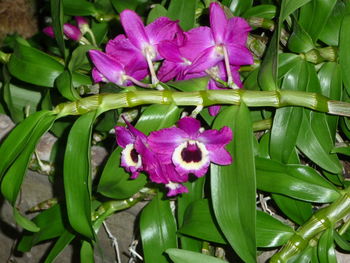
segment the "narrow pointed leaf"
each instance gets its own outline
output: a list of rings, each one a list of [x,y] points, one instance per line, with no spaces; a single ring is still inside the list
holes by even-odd
[[[145,263],[151,263],[155,262],[160,263],[168,263],[167,259],[164,255],[165,250],[169,248],[177,248],[176,231],[176,226],[175,219],[171,211],[170,204],[169,200],[162,200],[160,192],[153,199],[143,210],[141,214],[140,221],[140,227],[143,250]]]
[[[63,232],[55,243],[55,244],[45,259],[44,263],[52,263],[57,257],[71,242],[75,237],[75,235],[66,230],[67,231]]]
[[[91,179],[90,154],[92,126],[96,118],[96,112],[90,112],[81,116],[74,124],[69,134],[67,144],[64,160],[64,185],[68,216],[71,226],[79,233],[90,239],[94,239],[94,234],[92,229],[91,214]]]
[[[196,262],[215,263],[223,263],[228,262],[217,258],[199,253],[178,249],[172,248],[174,249],[167,249],[166,252],[174,263],[192,263]]]
[[[253,134],[249,111],[245,105],[243,103],[238,107],[229,107],[216,118],[213,128],[218,129],[225,125],[231,127],[234,135],[234,139],[227,147],[233,158],[233,163],[228,166],[211,165],[211,189],[213,208],[219,225],[226,238],[237,254],[246,262],[256,262],[256,256],[255,225],[256,221],[255,198],[256,189],[255,174],[255,164],[253,148]]]
[[[350,68],[350,48],[349,50],[348,45],[350,42],[350,34],[347,32],[350,32],[350,14],[345,16],[342,22],[341,27],[339,42],[339,61],[341,68],[344,85],[348,93],[349,95],[350,93],[350,75],[347,70]]]
[[[61,0],[51,0],[50,2],[52,21],[52,25],[56,41],[60,50],[62,56],[65,57],[65,46],[63,34],[63,23],[64,25],[63,18],[63,1]]]
[[[317,248],[319,262],[322,263],[337,263],[337,261],[334,248],[334,240],[333,236],[334,234],[334,230],[333,228],[329,228],[322,234],[319,240]]]

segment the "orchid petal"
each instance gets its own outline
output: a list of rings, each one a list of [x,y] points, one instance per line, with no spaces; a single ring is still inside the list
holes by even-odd
[[[184,63],[183,58],[181,55],[179,48],[175,42],[171,41],[162,41],[158,46],[158,51],[160,54],[165,60],[177,63]]]
[[[208,110],[210,115],[212,116],[216,116],[220,110],[221,106],[217,105],[212,105],[214,106],[209,106]],[[208,84],[208,89],[211,90],[215,90],[220,89],[217,85],[215,80],[211,79]]]
[[[135,12],[131,10],[124,10],[120,15],[121,22],[125,32],[128,38],[132,44],[138,48],[138,49],[143,50],[145,44],[149,43],[149,40],[146,33],[144,25],[139,15]]]
[[[120,35],[115,38],[107,43],[106,50],[107,55],[111,55],[118,60],[121,64],[126,65],[130,64],[130,58],[133,58],[133,63],[137,69],[148,68],[147,62],[146,61],[141,51],[134,46],[124,35]]]
[[[93,68],[92,71],[92,76],[95,83],[102,82],[108,82],[108,80],[104,77],[102,73],[97,70],[97,68]]]
[[[184,117],[180,119],[177,124],[178,128],[179,128],[186,132],[191,139],[195,139],[198,135],[200,127],[201,129],[201,125],[200,121],[192,117]]]
[[[162,65],[158,71],[157,75],[159,80],[162,82],[167,82],[178,76],[183,69],[183,66],[182,66],[177,63],[165,60],[162,64]]]
[[[171,183],[166,184],[166,186],[169,190],[167,194],[168,197],[175,196],[179,194],[186,193],[188,193],[188,189],[183,185],[178,183],[169,182]]]
[[[63,31],[66,36],[71,39],[75,41],[80,41],[82,34],[79,28],[71,24],[67,24],[67,23],[63,25]]]
[[[200,72],[204,71],[214,66],[218,63],[224,59],[223,54],[218,53],[216,50],[215,46],[212,46],[203,51],[193,62],[191,66],[190,65],[186,73],[191,73]]]
[[[210,47],[214,46],[215,44],[210,27],[198,27],[193,29],[189,31],[184,33],[185,37],[184,43],[182,47],[180,47],[180,52],[183,56],[184,57],[191,61],[194,61],[199,54]]]
[[[124,74],[122,65],[112,57],[98,50],[90,50],[89,53],[91,59],[98,71],[105,76],[108,81],[121,85],[123,84],[122,75]]]
[[[239,46],[235,44],[231,44],[226,46],[228,53],[230,64],[237,66],[244,65],[249,65],[254,64],[254,60],[252,55],[250,51],[244,46]]]
[[[166,17],[160,17],[145,27],[145,31],[148,37],[149,41],[152,45],[155,45],[165,40],[170,40],[174,39],[176,33],[180,30],[181,30],[178,25],[178,21],[173,21]]]
[[[210,4],[210,26],[212,30],[215,41],[218,44],[222,44],[224,39],[225,32],[227,29],[227,23],[228,21],[224,12],[224,11],[221,6],[217,3],[214,2]]]
[[[226,44],[235,43],[235,44],[245,46],[247,41],[248,34],[251,30],[251,28],[245,19],[244,19],[240,17],[233,17],[228,20],[227,29],[225,33],[224,40]]]
[[[224,148],[219,148],[210,152],[210,158],[211,162],[221,165],[228,165],[232,163],[232,158],[229,152]]]
[[[207,149],[209,150],[209,151],[218,149],[223,147],[231,141],[233,136],[232,131],[229,127],[225,126],[219,130],[207,130],[202,133],[198,136],[197,140],[205,144]]]
[[[53,28],[52,26],[47,26],[49,27],[45,27],[43,30],[43,34],[44,33],[50,37],[53,38],[55,37]]]
[[[151,132],[149,136],[148,137],[148,143],[151,149],[152,150],[157,153],[164,155],[167,155],[171,160],[171,155],[173,151],[177,146],[178,145],[185,141],[188,137],[187,133],[183,131],[183,130],[176,127],[170,127],[172,128],[167,128],[156,131]]]
[[[118,145],[123,148],[127,147],[126,146],[126,145],[131,144],[135,142],[135,137],[127,128],[120,126],[116,126],[115,129],[116,140]]]

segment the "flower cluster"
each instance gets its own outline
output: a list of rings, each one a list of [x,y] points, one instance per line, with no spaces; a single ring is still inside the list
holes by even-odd
[[[136,178],[142,170],[146,172],[152,182],[163,184],[169,189],[167,196],[172,196],[189,191],[182,183],[188,181],[190,174],[200,177],[205,175],[211,162],[221,165],[227,165],[231,163],[232,159],[228,151],[224,148],[232,139],[232,132],[230,128],[226,126],[219,130],[204,130],[200,125],[199,121],[191,117],[184,117],[178,121],[177,127],[167,128],[152,132],[147,136],[135,128],[127,122],[127,127],[119,126],[115,127],[116,139],[119,146],[123,148],[121,159],[121,165],[127,171],[132,173],[131,178]]]
[[[95,50],[89,51],[90,57],[95,67],[92,73],[95,82],[112,82],[122,86],[134,84],[145,87],[150,86],[140,81],[150,74],[153,86],[160,89],[159,81],[166,82],[173,79],[178,80],[185,80],[209,75],[211,79],[208,84],[208,89],[235,88],[243,87],[238,71],[240,65],[253,64],[253,57],[246,45],[247,36],[251,29],[248,24],[243,18],[237,17],[227,18],[224,11],[218,3],[210,3],[210,27],[204,26],[198,27],[185,32],[180,28],[177,21],[172,21],[166,17],[161,17],[146,26],[135,12],[130,10],[124,10],[120,15],[122,25],[125,31],[125,35],[119,35],[107,43],[106,52]],[[220,106],[212,106],[208,109],[211,115],[217,115]],[[153,64],[157,61],[163,61],[157,73]],[[226,87],[221,84],[226,82]]]
[[[91,31],[88,20],[85,18],[80,16],[76,16],[75,19],[77,25],[76,26],[72,24],[66,22],[63,26],[63,32],[65,37],[72,40],[77,42],[81,42],[84,44],[90,44],[90,43],[87,39],[83,37],[86,34],[84,33],[88,33],[92,36],[93,42],[95,42],[94,36]],[[53,28],[52,26],[48,26],[43,29],[44,33],[50,37],[53,38],[55,37]]]

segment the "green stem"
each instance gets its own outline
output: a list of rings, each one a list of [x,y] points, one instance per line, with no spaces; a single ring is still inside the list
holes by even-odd
[[[328,206],[317,211],[305,224],[300,227],[297,231],[290,239],[282,248],[282,249],[271,258],[270,263],[283,263],[287,262],[290,258],[302,252],[306,248],[308,247],[310,241],[314,238],[319,234],[327,229],[336,225],[336,223],[350,213],[350,187],[348,187],[340,198],[333,203]]]
[[[113,94],[99,94],[88,97],[72,102],[59,104],[53,111],[60,117],[71,115],[80,115],[97,109],[99,113],[114,109],[136,107],[134,106],[149,104],[161,104],[165,105],[174,104],[178,106],[195,106],[202,105],[205,107],[219,104],[238,105],[243,102],[249,107],[274,107],[278,108],[288,106],[299,106],[322,112],[326,112],[331,114],[345,116],[350,116],[350,103],[338,101],[334,101],[320,94],[297,91],[278,90],[272,91],[265,91],[235,90],[209,90],[190,92],[160,91],[135,91]]]

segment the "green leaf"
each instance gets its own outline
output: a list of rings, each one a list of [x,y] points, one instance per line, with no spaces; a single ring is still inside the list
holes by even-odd
[[[83,241],[82,244],[80,251],[80,262],[85,263],[94,263],[94,252],[93,247],[91,243],[86,241]]]
[[[31,137],[31,135],[37,124],[44,118],[45,118],[51,114],[53,114],[49,111],[41,111],[31,115],[27,118],[23,120],[20,124],[16,126],[2,143],[0,150],[0,154],[1,158],[0,163],[0,180],[6,171],[18,156],[24,149]]]
[[[191,91],[195,91],[206,90],[207,88],[208,83],[210,79],[211,78],[205,77],[201,78],[195,78],[187,80],[179,81],[173,81],[167,82],[167,86],[168,85],[177,89],[181,91],[187,91],[185,92]]]
[[[151,263],[155,262],[160,263],[168,263],[167,259],[164,255],[165,249],[177,247],[176,232],[176,224],[175,219],[171,211],[170,204],[169,200],[162,200],[160,192],[153,199],[143,210],[140,217],[140,229],[145,263]]]
[[[180,117],[181,109],[177,107],[177,106],[173,104],[165,105],[159,105],[153,104],[155,105],[148,106],[142,114],[137,123],[135,127],[144,133],[148,134],[152,131],[158,130],[162,128],[166,128],[171,126],[175,124]]]
[[[346,239],[346,238],[341,235],[336,231],[334,231],[334,240],[337,245],[338,246],[342,249],[346,251],[350,251],[350,244]]]
[[[184,220],[182,226],[179,230],[180,233],[198,238],[204,240],[222,244],[227,244],[227,243],[215,220],[213,213],[209,207],[208,199],[202,199],[192,202],[187,208],[184,216]]]
[[[292,51],[296,53],[304,53],[314,48],[315,48],[313,42],[312,38],[310,36],[305,30],[298,22],[299,21],[294,20],[293,29],[293,31],[291,35],[288,40],[288,48]]]
[[[280,23],[284,20],[292,13],[299,8],[311,1],[312,0],[284,0],[286,1],[282,1],[282,4],[280,12]]]
[[[188,182],[184,183],[185,187],[190,191],[186,194],[182,195],[177,198],[177,220],[178,226],[183,226],[185,221],[187,217],[187,209],[195,202],[202,199],[203,193],[203,189],[205,181],[205,176],[197,179],[193,182]],[[184,236],[180,236],[180,240],[181,248],[184,249],[200,252],[202,247],[202,242],[196,239],[190,237]]]
[[[230,153],[234,160],[232,164],[228,166],[211,165],[211,191],[213,207],[214,212],[219,225],[226,238],[237,254],[246,262],[256,262],[256,256],[255,225],[256,218],[255,201],[256,188],[255,175],[255,163],[253,149],[253,134],[249,111],[243,102],[239,107],[232,106],[221,112],[217,117],[212,128],[218,129],[225,125],[229,126],[233,130],[234,138],[232,142],[226,147]]]
[[[273,247],[280,246],[287,242],[294,233],[293,229],[289,226],[281,222],[275,218],[261,211],[257,211],[256,231],[257,243],[257,247]]]
[[[64,184],[68,218],[72,228],[89,239],[94,239],[94,233],[92,228],[91,215],[91,166],[90,162],[91,146],[91,139],[92,127],[97,115],[96,112],[90,112],[81,116],[73,125],[70,131],[68,138],[66,150],[64,158]]]
[[[59,74],[63,71],[64,66],[56,60],[51,57],[45,53],[37,49],[17,43],[15,47],[14,52],[11,56],[10,60],[8,64],[8,68],[11,74],[17,78],[23,81],[36,85],[49,87],[53,87],[54,81]]]
[[[284,165],[275,161],[270,160],[257,157],[256,160],[256,167],[257,183],[258,189],[269,192],[283,194],[298,199],[313,202],[321,202],[319,203],[331,202],[337,199],[341,195],[336,188],[313,169],[311,167],[302,165]]]
[[[60,205],[54,205],[54,206],[42,212],[33,219],[33,221],[40,229],[40,231],[35,233],[25,233],[22,237],[20,241],[17,246],[17,249],[22,252],[28,251],[36,244],[42,241],[54,238],[60,236],[64,232],[65,228],[64,228]]]
[[[167,11],[163,6],[159,4],[155,4],[154,6],[149,13],[147,19],[147,24],[149,24],[155,20],[160,17],[167,16]]]
[[[179,20],[179,24],[184,31],[188,31],[190,29],[194,27],[195,21],[195,13],[197,4],[197,0],[172,0],[168,8],[168,12],[167,15],[170,19],[175,20]]]
[[[165,251],[169,256],[174,263],[193,263],[197,262],[214,263],[223,263],[228,262],[217,258],[199,253],[194,252],[180,249],[172,248]]]
[[[22,215],[20,213],[17,209],[18,208],[13,208],[13,213],[15,220],[18,224],[19,225],[25,229],[32,232],[38,232],[40,229],[35,223]]]
[[[277,109],[273,120],[273,124],[271,132],[270,148],[270,152],[271,158],[276,160],[280,162],[287,163],[291,154],[294,150],[299,132],[299,129],[302,118],[302,108],[298,107],[288,107]],[[304,64],[299,61],[297,61],[293,67],[285,74],[283,82],[283,90],[292,90],[301,91],[305,90],[305,85],[307,85],[307,77]]]
[[[321,94],[330,98],[334,100],[341,100],[342,96],[342,80],[341,69],[340,65],[334,62],[328,62],[323,64],[318,73],[319,83],[320,81]],[[332,115],[325,115],[326,121],[328,125],[331,138],[334,143],[335,140],[336,130],[338,125],[338,121],[339,117]]]
[[[332,153],[337,153],[342,154],[348,156],[350,156],[350,147],[335,147],[332,149]]]
[[[306,31],[311,37],[315,43],[320,33],[323,29],[337,1],[338,0],[314,0],[311,1],[300,9],[299,20],[300,24]]]
[[[64,14],[69,15],[76,16],[80,16],[97,15],[97,11],[94,4],[88,1],[84,0],[73,0],[75,1],[67,0],[63,0],[63,2]]]
[[[135,10],[140,3],[142,3],[142,1],[140,0],[127,0],[129,1],[121,0],[111,0],[111,2],[114,8],[120,13],[124,10],[127,9]]]
[[[302,201],[279,194],[272,194],[272,197],[274,201],[277,205],[280,210],[290,219],[299,225],[302,225],[312,216],[313,210],[311,203]]]
[[[242,17],[246,18],[253,17],[259,17],[263,18],[270,19],[274,18],[276,14],[276,5],[262,4],[253,7],[249,9],[243,14],[242,13]]]
[[[52,263],[57,257],[67,246],[75,237],[76,236],[67,230],[65,230],[60,236],[53,247],[50,251],[45,260],[44,263]]]
[[[350,42],[350,34],[347,32],[350,32],[350,14],[345,16],[342,22],[341,27],[339,42],[339,61],[341,68],[344,85],[348,94],[350,94],[350,74],[348,74],[348,70],[350,67],[350,48],[349,50],[348,45]]]
[[[239,16],[247,10],[252,7],[253,1],[254,0],[247,0],[243,1],[237,0],[232,0],[230,5],[230,9],[232,12],[234,16]]]
[[[108,160],[102,173],[101,178],[98,185],[97,191],[103,195],[110,198],[117,199],[125,199],[130,197],[141,189],[146,183],[146,177],[141,173],[138,178],[134,180],[130,179],[130,174],[125,171],[120,165],[121,154],[122,148],[118,147],[111,155]]]
[[[63,32],[63,23],[64,25],[63,16],[63,1],[61,0],[51,0],[50,2],[52,21],[52,25],[56,41],[60,50],[62,56],[65,57],[65,46]]]
[[[78,100],[80,97],[78,93],[74,88],[73,86],[71,73],[69,71],[65,70],[57,77],[55,81],[55,85],[61,94],[66,98],[72,101]]]
[[[333,227],[331,227],[326,230],[321,236],[319,240],[317,249],[319,262],[322,263],[337,263],[337,261],[335,253],[333,239],[334,231]]]
[[[338,46],[339,42],[339,35],[343,18],[346,14],[350,14],[350,4],[349,2],[337,1],[333,9],[331,14],[327,20],[323,29],[319,36],[320,40],[321,40],[326,44],[330,46]]]
[[[87,56],[87,52],[92,49],[96,49],[97,48],[91,45],[81,45],[83,46],[78,46],[72,53],[68,66],[68,68],[71,72],[75,72],[73,71],[80,69],[80,67],[86,64],[89,64],[89,61]]]

